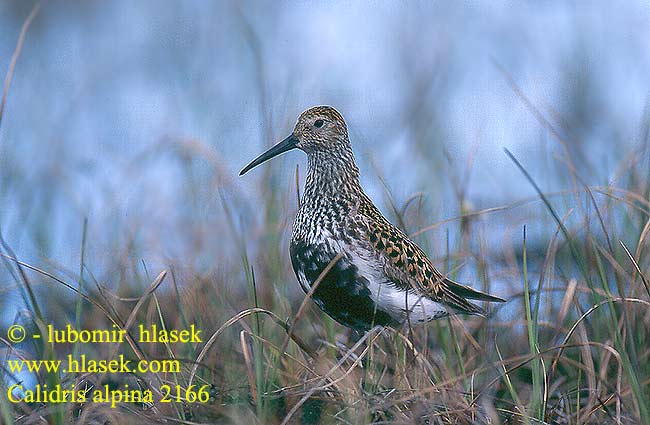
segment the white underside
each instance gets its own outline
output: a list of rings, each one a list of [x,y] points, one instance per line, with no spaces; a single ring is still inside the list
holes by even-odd
[[[400,290],[389,284],[379,284],[371,282],[370,288],[374,301],[380,309],[389,313],[393,318],[399,322],[422,323],[446,316],[448,313],[444,306],[436,302],[418,295],[410,291],[406,291]]]
[[[363,247],[355,246],[345,246],[342,251],[353,253],[350,257],[351,261],[358,269],[359,273],[369,281],[369,289],[373,300],[379,309],[388,313],[395,321],[403,323],[408,321],[412,324],[423,323],[449,315],[447,309],[439,303],[417,294],[412,290],[406,290],[397,287],[388,279],[380,265],[382,261],[376,257],[376,252]]]
[[[408,321],[413,324],[420,323],[425,323],[432,320],[446,316],[448,313],[447,309],[441,304],[417,294],[413,291],[407,291],[397,287],[387,279],[382,270],[376,267],[377,262],[368,260],[360,256],[355,258],[354,263],[358,268],[361,275],[368,279],[372,298],[378,308],[388,313],[397,321],[401,323]]]
[[[346,253],[348,258],[358,269],[359,274],[367,279],[372,298],[378,309],[388,313],[396,322],[403,323],[408,322],[412,324],[423,323],[449,315],[448,311],[442,304],[416,294],[413,290],[406,291],[395,286],[386,276],[377,257],[372,256],[377,254],[365,247],[353,246],[341,246],[330,233],[322,229],[317,233],[320,237],[317,243],[329,243],[331,251]],[[298,272],[298,279],[303,291],[308,292],[311,286],[303,272]]]

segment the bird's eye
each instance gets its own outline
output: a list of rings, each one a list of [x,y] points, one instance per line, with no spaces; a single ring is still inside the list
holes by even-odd
[[[323,119],[319,119],[314,122],[314,126],[317,128],[321,128],[324,124],[324,120]]]

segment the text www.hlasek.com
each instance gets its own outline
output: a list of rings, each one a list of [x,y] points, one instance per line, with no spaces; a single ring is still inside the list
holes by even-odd
[[[161,360],[140,360],[131,365],[131,361],[120,355],[118,359],[110,360],[96,360],[88,359],[82,354],[78,360],[69,355],[65,362],[66,367],[62,369],[63,360],[24,360],[8,359],[7,364],[12,373],[28,372],[35,373],[41,372],[56,373],[60,370],[64,373],[131,373],[135,372],[144,373],[150,372],[157,373],[180,373],[180,361],[171,359]],[[23,402],[61,403],[71,402],[76,403],[83,403],[89,400],[108,403],[112,409],[122,402],[132,402],[153,403],[153,393],[149,390],[131,389],[126,385],[120,389],[109,389],[108,385],[89,393],[89,389],[83,389],[75,388],[74,383],[70,389],[65,389],[59,384],[53,387],[49,388],[47,384],[37,385],[35,389],[26,389],[19,383],[9,387],[7,393],[8,400],[14,403]],[[190,388],[184,390],[179,386],[164,385],[160,387],[163,397],[160,402],[168,402],[195,401],[206,402],[209,397],[206,388],[202,388],[197,391]]]
[[[154,360],[139,360],[132,366],[133,361],[125,359],[123,355],[119,355],[118,359],[110,360],[99,360],[87,359],[85,355],[81,355],[79,359],[74,359],[69,354],[66,361],[67,367],[61,370],[62,360],[23,360],[11,359],[7,360],[9,370],[13,373],[19,373],[25,371],[36,373],[40,371],[54,373],[59,372],[60,370],[64,373],[145,373],[149,372],[156,373],[176,373],[180,372],[180,362],[174,359]]]

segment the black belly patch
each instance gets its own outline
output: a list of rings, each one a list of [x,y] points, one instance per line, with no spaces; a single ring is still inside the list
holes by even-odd
[[[367,279],[359,274],[358,268],[345,257],[337,261],[320,283],[314,292],[312,298],[323,311],[340,323],[354,329],[363,331],[371,329],[374,325],[391,325],[395,323],[389,314],[377,308],[371,297]],[[299,275],[304,274],[310,286],[317,280],[321,273],[336,256],[336,252],[328,252],[325,246],[315,245],[308,245],[298,242],[293,242],[290,246],[290,251],[293,268],[299,281]],[[302,290],[310,290],[304,286]]]

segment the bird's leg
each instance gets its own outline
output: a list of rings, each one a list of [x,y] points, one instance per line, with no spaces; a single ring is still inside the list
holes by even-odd
[[[361,364],[363,369],[361,382],[360,384],[362,393],[375,393],[377,384],[372,378],[373,369],[372,371],[373,355],[373,345],[375,341],[384,330],[386,328],[378,325],[363,334],[364,341],[363,342],[365,354],[362,355]]]
[[[364,336],[366,332],[365,331],[361,331],[351,328],[349,328],[348,341],[348,346],[351,347],[353,346]]]
[[[357,361],[359,358],[355,351],[359,346],[362,338],[364,338],[367,332],[353,329],[354,328],[348,328],[347,340],[336,340],[336,345],[344,356],[348,355],[353,361]],[[365,359],[361,359],[361,366],[365,367],[364,363]]]

